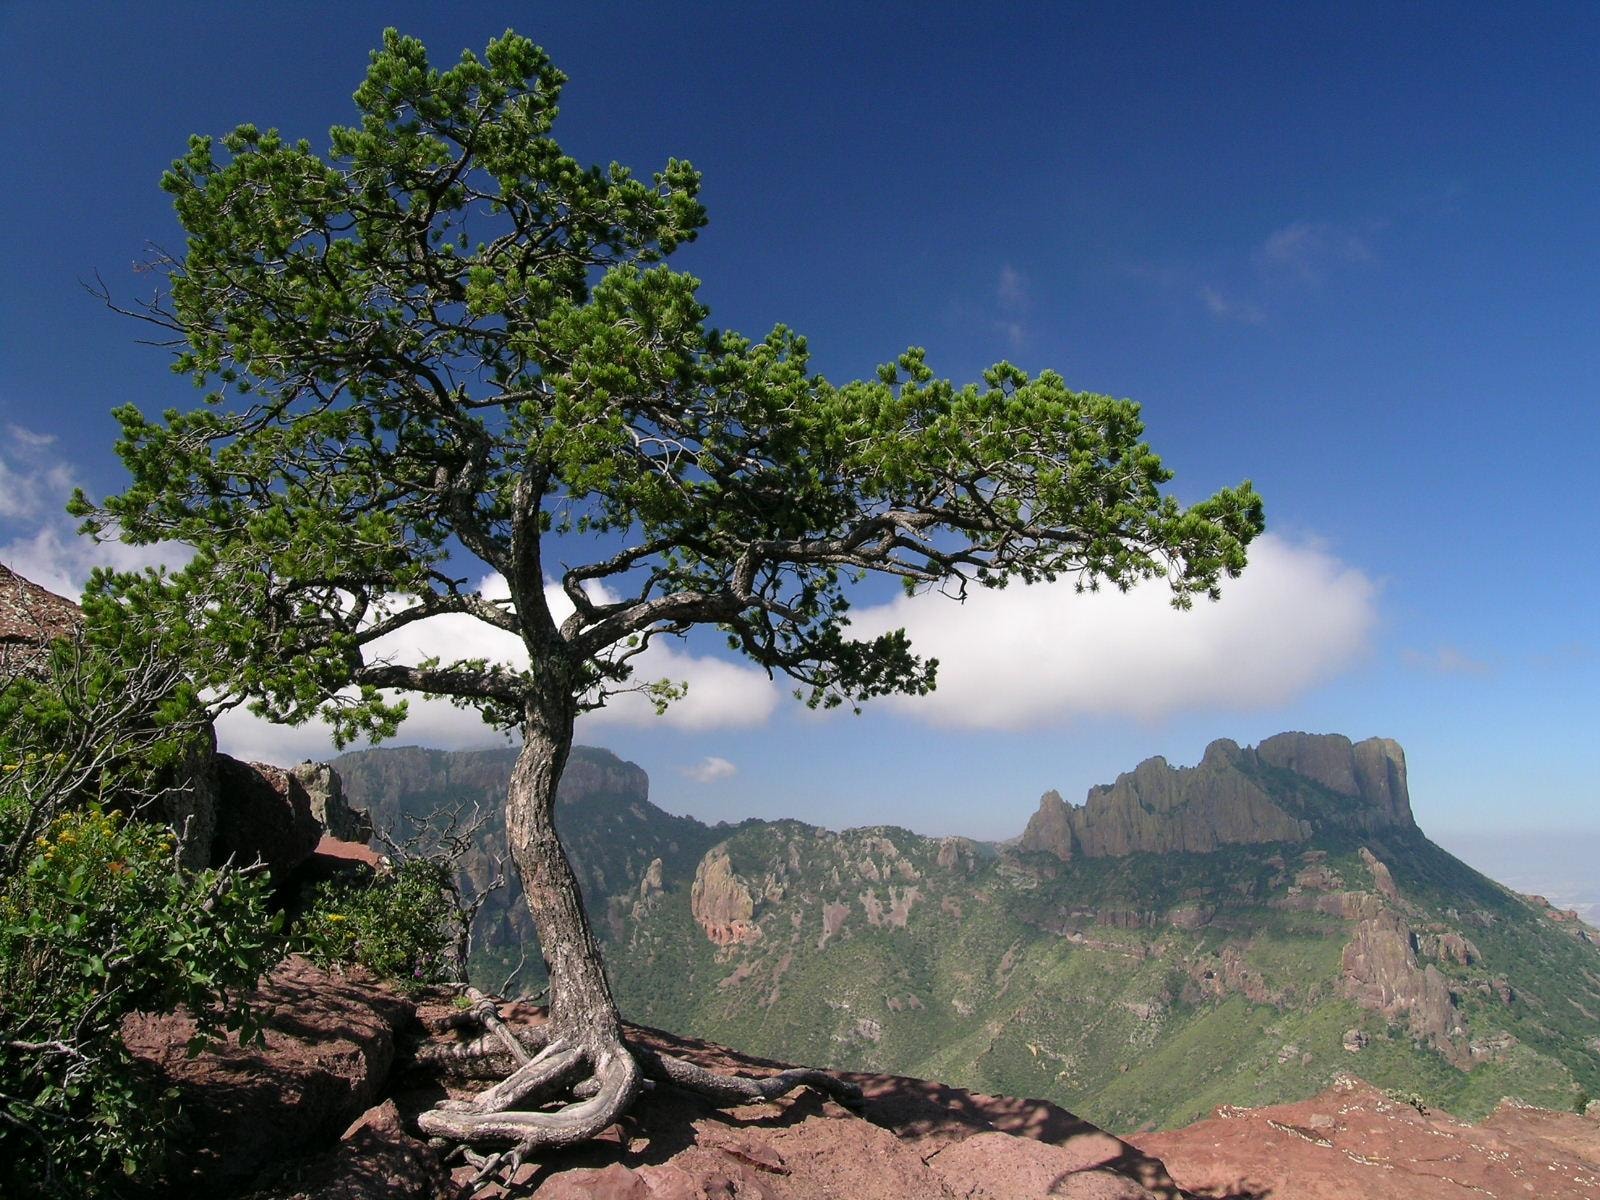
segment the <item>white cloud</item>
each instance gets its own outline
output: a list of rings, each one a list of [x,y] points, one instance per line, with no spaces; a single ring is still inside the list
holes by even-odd
[[[1132,277],[1145,280],[1184,306],[1197,302],[1215,320],[1262,325],[1339,275],[1379,263],[1377,244],[1388,223],[1383,217],[1348,223],[1298,219],[1270,231],[1252,246],[1218,250],[1170,263],[1134,263],[1123,268]]]
[[[93,569],[100,566],[129,571],[157,565],[180,566],[192,555],[189,548],[175,543],[135,546],[113,541],[98,543],[76,532],[76,523],[64,510],[74,488],[83,484],[76,471],[54,451],[55,437],[7,424],[0,440],[0,562],[32,581],[59,594],[77,598]]]
[[[999,274],[996,290],[996,297],[1001,308],[1013,311],[1025,310],[1029,304],[1030,293],[1026,278],[1019,270],[1008,264],[1004,264]]]
[[[17,520],[37,518],[53,509],[58,512],[63,508],[76,481],[69,466],[50,450],[55,439],[9,423],[0,434],[0,518]]]
[[[764,672],[750,665],[694,654],[661,640],[633,660],[635,682],[646,683],[664,679],[687,686],[686,694],[659,716],[647,697],[631,691],[611,697],[605,706],[580,718],[579,731],[595,727],[652,725],[687,731],[755,726],[765,723],[780,704],[783,692]],[[520,670],[530,661],[520,639],[469,616],[451,614],[417,622],[373,643],[368,660],[413,665],[433,656],[445,662],[481,657]],[[275,726],[238,708],[224,715],[217,723],[220,744],[228,754],[282,763],[329,756],[333,747],[326,726],[318,720],[299,727]],[[503,736],[484,723],[474,708],[458,708],[442,698],[408,695],[408,716],[396,741],[447,749],[479,747],[503,741]],[[558,585],[549,584],[545,596],[558,623],[572,612],[572,604]],[[489,575],[478,585],[480,594],[493,598],[509,594],[503,576]]]
[[[30,536],[15,538],[0,545],[0,561],[22,576],[50,590],[75,599],[79,597],[92,570],[98,566],[123,571],[136,571],[155,566],[179,567],[193,555],[189,548],[177,543],[164,543],[142,546],[113,542],[98,543],[75,533],[70,520],[43,526]]]
[[[1156,580],[1129,591],[1076,594],[1070,582],[974,591],[963,605],[936,595],[920,595],[854,611],[854,632],[861,637],[904,626],[917,652],[939,658],[938,690],[926,697],[896,697],[883,702],[930,724],[964,728],[1019,729],[1060,725],[1076,717],[1109,715],[1151,719],[1182,711],[1261,708],[1279,704],[1336,675],[1365,653],[1376,618],[1377,587],[1365,574],[1316,547],[1265,534],[1252,548],[1250,565],[1239,579],[1226,583],[1220,603],[1198,601],[1189,613],[1171,610],[1166,585]]]
[[[690,766],[680,768],[680,773],[691,780],[701,784],[709,784],[731,778],[739,772],[737,766],[725,758],[714,756],[707,756],[698,763]]]
[[[1001,316],[991,321],[994,328],[1003,335],[1014,349],[1019,349],[1027,342],[1028,330],[1024,317],[1031,307],[1031,294],[1028,279],[1023,273],[1009,264],[1004,264],[1000,271],[996,287],[996,300]]]
[[[39,433],[14,424],[8,424],[5,429],[5,436],[15,443],[33,450],[39,450],[52,445],[57,441],[57,437],[52,434]]]

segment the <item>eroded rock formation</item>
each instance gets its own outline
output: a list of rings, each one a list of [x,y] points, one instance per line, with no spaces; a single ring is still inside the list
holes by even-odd
[[[720,947],[759,940],[760,930],[753,920],[755,903],[750,887],[734,872],[727,850],[720,845],[706,854],[696,871],[690,894],[691,912],[709,939]]]
[[[218,807],[213,856],[222,859],[232,858],[240,867],[260,862],[267,864],[275,881],[281,882],[315,852],[323,830],[313,813],[310,796],[294,772],[270,764],[242,762],[220,753],[216,758],[218,789],[223,801]]]
[[[1375,738],[1353,744],[1345,736],[1286,733],[1267,739],[1252,750],[1224,738],[1210,744],[1197,767],[1173,768],[1162,757],[1149,758],[1111,784],[1092,787],[1083,806],[1068,806],[1056,791],[1046,793],[1018,844],[1022,850],[1050,852],[1060,858],[1119,856],[1135,853],[1210,852],[1223,845],[1305,841],[1321,828],[1343,828],[1365,831],[1412,827],[1403,751],[1393,740]]]
[[[51,642],[59,638],[72,636],[82,625],[82,614],[75,603],[38,585],[0,564],[0,676],[13,670],[36,677],[44,671]]]
[[[1342,956],[1340,990],[1361,1006],[1407,1026],[1413,1035],[1431,1044],[1457,1067],[1471,1063],[1466,1034],[1451,989],[1435,964],[1419,965],[1414,935],[1406,918],[1393,908],[1386,907],[1360,921]]]

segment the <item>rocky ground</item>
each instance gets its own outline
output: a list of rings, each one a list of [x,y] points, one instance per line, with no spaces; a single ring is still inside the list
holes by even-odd
[[[783,1100],[722,1110],[666,1087],[648,1092],[625,1118],[595,1141],[522,1168],[509,1187],[472,1188],[470,1168],[449,1169],[410,1131],[413,1114],[463,1087],[407,1066],[414,1046],[463,1038],[460,1009],[441,991],[412,1001],[357,974],[332,976],[301,958],[290,958],[264,984],[258,999],[271,1014],[264,1046],[217,1046],[193,1058],[184,1052],[192,1027],[182,1016],[131,1020],[124,1033],[133,1050],[179,1089],[191,1126],[177,1194],[264,1200],[536,1196],[548,1200],[923,1200],[1030,1200],[1036,1196],[1092,1200],[1268,1200],[1422,1200],[1533,1196],[1557,1200],[1600,1197],[1600,1120],[1506,1104],[1477,1126],[1419,1109],[1351,1078],[1302,1103],[1257,1109],[1221,1108],[1212,1118],[1175,1132],[1116,1137],[1048,1102],[990,1096],[920,1080],[884,1075],[854,1074],[867,1099],[857,1114],[805,1089]],[[764,1073],[778,1066],[699,1041],[631,1027],[630,1037],[712,1067]],[[538,1023],[543,1015],[534,1005],[511,1001],[500,1008],[511,1025]]]
[[[1134,1136],[1141,1149],[1160,1157],[1183,1185],[1199,1197],[1269,1197],[1298,1200],[1450,1200],[1533,1197],[1543,1200],[1593,1200],[1600,1195],[1600,1119],[1533,1108],[1508,1100],[1482,1121],[1473,1125],[1390,1096],[1357,1079],[1345,1077],[1320,1094],[1302,1102],[1254,1109],[1222,1107],[1209,1119],[1176,1131]]]
[[[190,1126],[179,1194],[287,1200],[292,1197],[364,1197],[517,1196],[643,1200],[903,1200],[907,1198],[986,1200],[1052,1196],[1091,1200],[1178,1200],[1185,1195],[1158,1160],[1050,1103],[986,1096],[919,1080],[877,1075],[853,1075],[867,1096],[863,1112],[852,1112],[806,1089],[781,1101],[721,1110],[665,1087],[647,1093],[625,1119],[596,1141],[522,1168],[509,1188],[470,1188],[470,1168],[448,1171],[426,1145],[407,1132],[413,1114],[458,1087],[406,1068],[407,1051],[420,1039],[458,1038],[459,1009],[442,993],[414,1002],[359,976],[333,977],[301,958],[290,958],[263,984],[259,999],[270,1014],[264,1046],[219,1046],[192,1058],[184,1050],[193,1026],[181,1016],[131,1020],[124,1032],[132,1050],[179,1089]],[[629,1036],[709,1066],[765,1073],[777,1067],[704,1043],[634,1027]],[[510,1002],[501,1009],[508,1023],[537,1023],[543,1015],[531,1005]]]

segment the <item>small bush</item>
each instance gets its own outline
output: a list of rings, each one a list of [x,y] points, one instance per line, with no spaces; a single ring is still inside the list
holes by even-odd
[[[160,1179],[172,1097],[154,1093],[119,1040],[120,1023],[127,1013],[188,1007],[206,1034],[226,1030],[252,1033],[240,992],[253,984],[281,948],[276,919],[268,919],[266,880],[211,870],[189,874],[177,869],[171,832],[91,805],[56,817],[33,842],[17,873],[0,884],[0,1116],[0,1191],[6,1194],[115,1195],[119,1181]]]
[[[297,939],[302,949],[318,964],[356,963],[409,989],[447,980],[457,918],[448,885],[448,867],[421,858],[401,862],[391,871],[368,882],[324,884],[300,922]]]

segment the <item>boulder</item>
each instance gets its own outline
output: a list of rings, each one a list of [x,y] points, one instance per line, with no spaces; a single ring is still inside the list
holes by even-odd
[[[218,803],[212,862],[219,864],[230,858],[239,866],[265,862],[275,882],[284,883],[293,870],[312,855],[322,837],[322,828],[313,812],[310,795],[294,773],[271,764],[241,762],[225,754],[216,755]]]
[[[443,1200],[454,1193],[450,1178],[435,1152],[406,1130],[394,1100],[388,1100],[365,1111],[344,1133],[336,1146],[318,1157],[291,1166],[280,1180],[253,1192],[250,1200]]]
[[[373,839],[373,825],[366,811],[351,808],[345,800],[341,777],[330,764],[306,761],[291,769],[289,773],[305,792],[312,816],[327,835],[339,841],[363,844]]]
[[[1128,1147],[1119,1139],[1103,1133],[1082,1136],[1068,1146],[1059,1146],[995,1130],[978,1134],[945,1148],[928,1158],[928,1164],[957,1195],[972,1200],[1028,1200],[1069,1197],[1073,1200],[1154,1200],[1155,1194],[1134,1179],[1106,1168],[1120,1159]]]
[[[250,1000],[266,1020],[261,1046],[217,1042],[192,1058],[185,1050],[196,1028],[187,1014],[133,1015],[124,1022],[121,1035],[130,1052],[166,1086],[176,1089],[186,1135],[178,1142],[177,1192],[211,1195],[255,1182],[267,1169],[331,1146],[382,1093],[394,1058],[397,1031],[415,1015],[410,1002],[359,974],[339,978],[293,955],[264,978]],[[350,1153],[362,1153],[372,1138],[362,1137]]]

